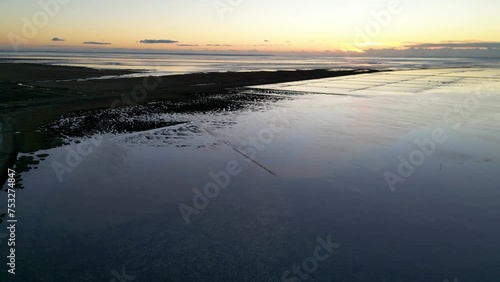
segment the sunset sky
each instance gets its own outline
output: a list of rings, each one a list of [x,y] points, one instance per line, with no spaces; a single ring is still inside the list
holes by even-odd
[[[452,48],[459,49],[488,49],[497,52],[500,48],[500,0],[425,0],[421,1],[407,0],[312,0],[306,1],[290,0],[98,0],[2,0],[0,4],[0,31],[2,35],[0,45],[3,50],[12,49],[15,44],[20,50],[32,48],[113,48],[200,51],[220,51],[305,52],[345,51],[360,52],[370,49],[403,49],[413,47],[427,49]],[[49,9],[44,9],[40,3],[48,3]]]

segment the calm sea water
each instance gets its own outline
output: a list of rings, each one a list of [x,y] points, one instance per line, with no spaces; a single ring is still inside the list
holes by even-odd
[[[500,275],[500,211],[499,207],[500,136],[496,130],[500,124],[500,71],[495,68],[388,72],[318,80],[313,83],[295,82],[272,86],[278,92],[257,88],[238,90],[234,93],[198,98],[201,105],[215,105],[213,110],[179,112],[171,105],[151,104],[143,108],[101,109],[60,120],[76,127],[88,116],[98,115],[115,122],[169,121],[173,125],[140,132],[106,133],[76,140],[68,145],[21,156],[36,158],[29,171],[19,172],[24,188],[17,190],[16,277],[6,273],[7,235],[5,217],[0,224],[1,281],[119,281],[251,281],[447,282],[498,282]],[[69,56],[65,58],[32,55],[31,60],[55,64],[74,64],[147,69],[150,62],[160,62],[165,73],[217,70],[271,69],[279,65],[285,68],[332,66],[407,68],[467,64],[463,59],[414,60],[343,58],[309,58],[166,55],[161,60],[147,54],[140,58],[119,54]],[[385,176],[386,171],[401,174],[405,179],[392,192]],[[401,158],[413,162],[411,173],[400,173]],[[447,137],[445,142],[430,141],[436,129],[441,129]],[[326,87],[351,93],[347,95],[318,94]],[[415,140],[425,141],[431,153],[425,155]],[[7,196],[4,191],[0,196],[1,215],[5,209]],[[324,246],[327,241],[338,244],[331,254]],[[180,205],[192,207],[187,221]],[[475,60],[469,64],[487,65],[487,61]],[[167,69],[174,64],[176,71]]]
[[[346,69],[359,68],[382,69],[403,69],[449,67],[500,67],[500,59],[490,58],[380,58],[346,57],[308,56],[250,55],[196,54],[146,53],[132,53],[62,52],[48,52],[0,52],[0,63],[8,61],[40,63],[58,65],[81,66],[97,68],[126,69],[137,69],[159,74],[179,74],[197,72],[255,71],[262,70],[328,69]]]

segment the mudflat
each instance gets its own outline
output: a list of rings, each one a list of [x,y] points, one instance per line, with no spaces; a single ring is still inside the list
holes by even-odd
[[[154,77],[150,76],[123,78],[95,79],[97,77],[108,77],[132,74],[133,70],[102,70],[79,67],[59,66],[36,64],[26,64],[6,63],[0,65],[0,113],[4,116],[15,117],[18,131],[33,131],[45,122],[68,112],[92,109],[135,105],[158,100],[165,100],[188,99],[195,94],[213,94],[229,88],[331,77],[353,75],[361,72],[356,70],[332,71],[322,69],[316,70],[240,72],[208,73],[200,73]]]
[[[288,71],[228,72],[210,73],[199,73],[153,77],[134,70],[97,69],[78,67],[23,63],[2,63],[0,67],[0,115],[2,119],[4,140],[0,154],[0,162],[4,165],[12,162],[18,152],[29,152],[49,148],[59,144],[53,135],[40,131],[40,128],[68,113],[97,109],[124,107],[150,103],[154,101],[171,101],[190,100],[201,95],[222,94],[228,89],[247,86],[352,75],[360,73],[375,72],[371,70],[352,70],[332,71],[324,69]]]

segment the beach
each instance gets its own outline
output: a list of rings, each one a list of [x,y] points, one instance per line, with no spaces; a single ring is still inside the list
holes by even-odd
[[[40,128],[68,113],[95,109],[116,108],[145,104],[155,101],[169,101],[190,100],[198,96],[224,92],[232,88],[263,84],[348,75],[354,75],[363,71],[354,70],[346,71],[313,70],[297,71],[275,71],[203,73],[161,76],[156,77],[146,76],[131,78],[117,78],[124,75],[141,74],[141,70],[95,69],[83,67],[60,66],[32,63],[2,63],[0,67],[1,98],[0,111],[3,120],[4,140],[12,140],[2,144],[2,167],[11,166],[17,152],[30,152],[49,148],[60,144],[59,136],[54,136],[54,132],[41,132]],[[85,128],[84,131],[93,131],[97,128]],[[13,132],[19,132],[14,137]]]
[[[500,1],[292,0],[109,1],[21,0],[0,2],[0,136],[0,282],[235,282],[499,282],[500,256],[500,46]]]
[[[40,77],[31,77],[22,84],[61,94],[54,100],[39,99],[13,102],[4,106],[4,112],[17,127],[8,142],[17,146],[15,168],[19,173],[17,196],[22,205],[18,212],[19,260],[25,267],[13,281],[28,281],[34,277],[41,281],[71,281],[109,280],[123,272],[145,281],[293,281],[297,264],[312,271],[308,272],[311,281],[385,281],[441,281],[447,277],[459,277],[465,281],[493,281],[500,273],[486,265],[499,259],[496,242],[499,237],[496,174],[500,166],[498,126],[500,71],[496,68],[475,68],[460,67],[386,71],[306,71],[217,73],[165,76],[40,82]],[[65,73],[54,69],[53,80]],[[85,70],[86,77],[94,77],[92,70]],[[320,254],[313,271],[315,252]]]
[[[499,282],[500,256],[500,74],[499,1],[293,0],[107,1],[19,0],[0,2],[0,132],[0,269],[0,282],[278,282]]]
[[[299,71],[275,71],[204,73],[196,73],[184,75],[173,75],[157,77],[150,76],[133,78],[105,78],[130,74],[138,72],[131,70],[101,70],[88,68],[44,65],[40,64],[8,64],[0,64],[0,80],[2,84],[2,97],[1,110],[4,117],[15,117],[16,123],[16,130],[29,133],[37,130],[41,125],[66,113],[82,110],[88,110],[98,108],[113,108],[138,105],[156,101],[190,99],[198,95],[220,93],[232,88],[264,84],[350,75],[369,71],[350,70],[346,71],[311,70]],[[95,79],[99,77],[104,77],[104,79]]]

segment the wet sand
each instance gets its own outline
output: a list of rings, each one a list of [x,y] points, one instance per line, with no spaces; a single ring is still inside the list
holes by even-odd
[[[96,109],[117,108],[150,103],[154,101],[188,101],[200,95],[208,95],[216,93],[223,93],[228,89],[247,86],[351,75],[373,71],[348,71],[308,70],[270,72],[266,71],[253,72],[200,73],[154,77],[142,77],[111,79],[93,79],[91,78],[128,75],[138,72],[133,70],[102,70],[79,67],[57,66],[37,64],[26,64],[6,63],[0,65],[0,114],[2,122],[9,124],[3,127],[11,130],[3,132],[5,139],[14,141],[3,143],[0,155],[0,162],[3,168],[11,164],[13,155],[19,152],[30,152],[60,145],[59,140],[51,133],[40,132],[40,128],[63,115],[74,112]]]
[[[73,67],[39,64],[15,63],[4,63],[0,65],[0,82],[31,82],[45,80],[59,80],[79,78],[87,78],[99,76],[124,75],[136,72],[132,70],[116,70],[106,69],[100,70],[83,67]]]
[[[86,79],[101,76],[127,75],[134,71],[108,70],[99,70],[84,68],[69,67],[29,64],[0,64],[0,81],[2,85],[3,99],[1,96],[2,108],[39,105],[56,102],[80,102],[84,100],[102,100],[102,107],[110,106],[108,101],[125,95],[136,104],[154,99],[190,98],[186,95],[198,93],[214,93],[229,88],[321,78],[358,74],[361,71],[332,71],[320,69],[315,70],[239,72],[201,73],[155,77],[142,77],[77,81],[77,79]],[[37,91],[26,98],[20,98],[16,96],[7,98],[5,94],[10,94],[9,90],[15,89],[20,92],[18,83],[24,83],[23,93]],[[144,100],[138,99],[133,100],[132,93],[137,87],[146,89],[148,95]],[[119,105],[129,105],[125,101]]]
[[[81,81],[75,81],[81,78],[90,78],[99,76],[122,75],[130,74],[134,71],[112,70],[100,70],[85,68],[31,64],[0,64],[0,113],[3,118],[9,117],[16,121],[14,130],[28,134],[36,131],[43,125],[67,113],[78,111],[103,108],[113,108],[144,104],[156,101],[188,100],[198,95],[221,93],[228,89],[237,87],[339,76],[352,75],[360,73],[359,71],[338,71],[318,70],[263,72],[201,73],[155,77],[143,77],[116,79],[105,79]],[[28,146],[23,148],[27,150],[34,149]],[[71,79],[71,81],[60,81]]]
[[[70,136],[81,142],[37,152],[31,156],[40,162],[22,174],[24,189],[18,192],[23,205],[19,215],[23,245],[18,249],[24,268],[13,281],[67,281],[111,281],[112,271],[124,268],[139,281],[286,281],[286,272],[313,255],[319,238],[342,244],[309,275],[308,281],[400,281],[413,282],[450,280],[496,282],[500,272],[492,263],[500,260],[500,245],[498,172],[500,168],[500,137],[497,130],[500,120],[500,71],[496,69],[469,69],[420,70],[379,73],[241,88],[219,94],[197,95],[187,103],[165,101],[126,108],[89,110],[69,114],[51,124],[50,130]],[[120,127],[115,134],[103,134],[100,140],[79,137],[80,132],[96,127],[98,119],[111,120]],[[131,121],[169,122],[173,125],[129,133],[126,123]],[[241,169],[224,182],[221,176],[234,161]],[[92,152],[82,151],[80,161],[76,156],[79,144],[91,144]],[[179,210],[180,203],[197,210],[186,218]],[[403,180],[392,184],[384,176],[389,172]],[[54,164],[66,165],[70,170],[54,170]],[[211,196],[204,200],[193,189]],[[219,193],[213,195],[213,185],[220,185]]]

